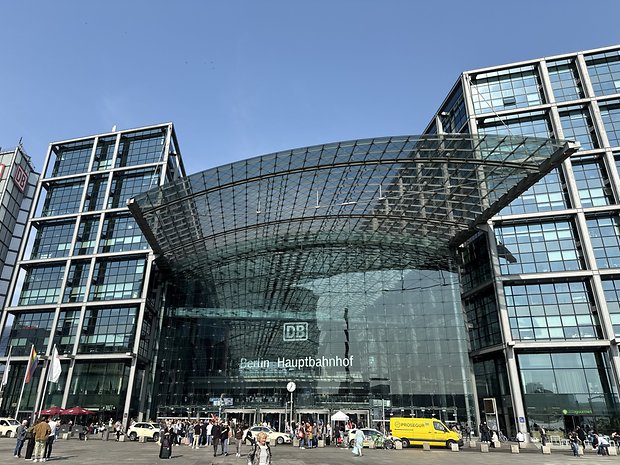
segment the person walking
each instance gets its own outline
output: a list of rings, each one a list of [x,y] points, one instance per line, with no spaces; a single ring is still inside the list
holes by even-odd
[[[33,432],[35,437],[35,443],[34,462],[40,461],[41,462],[45,462],[46,460],[44,456],[46,441],[51,432],[49,425],[46,420],[46,418],[41,418],[37,424],[34,428]]]
[[[16,445],[14,451],[14,458],[21,458],[21,453],[26,437],[28,426],[28,420],[23,420],[21,424],[16,431]]]
[[[363,450],[364,434],[360,426],[357,430],[355,435],[354,446],[352,450],[353,455],[356,456],[363,456]]]
[[[248,465],[272,465],[272,456],[270,447],[266,444],[267,434],[262,431],[257,434],[257,438],[255,442],[251,451],[248,456]]]
[[[227,422],[223,422],[221,427],[220,438],[222,455],[228,456],[228,448],[229,442],[231,435],[231,430]]]
[[[241,447],[244,436],[244,429],[239,421],[235,426],[234,432],[234,436],[236,441],[236,457],[240,457],[241,455]]]
[[[57,423],[54,419],[50,418],[48,424],[50,427],[51,432],[46,441],[44,453],[44,458],[49,459],[51,455],[54,441],[56,440]]]
[[[213,425],[211,431],[211,437],[214,453],[214,457],[217,456],[217,450],[219,445],[220,437],[222,429],[218,419],[217,419],[213,421]]]

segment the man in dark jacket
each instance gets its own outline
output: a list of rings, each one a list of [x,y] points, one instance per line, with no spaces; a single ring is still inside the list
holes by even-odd
[[[219,419],[217,419],[213,421],[213,426],[211,432],[212,439],[214,451],[214,457],[217,456],[217,451],[220,439],[220,437],[222,429],[220,424]]]
[[[222,455],[228,456],[228,447],[230,432],[231,431],[229,426],[227,422],[223,422],[221,426],[220,438],[222,453]]]
[[[17,428],[16,433],[16,444],[14,452],[14,457],[19,458],[21,457],[21,451],[23,447],[26,436],[26,434],[28,427],[28,420],[23,420],[22,424]]]

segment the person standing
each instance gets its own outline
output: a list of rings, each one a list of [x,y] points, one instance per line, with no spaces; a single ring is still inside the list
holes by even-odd
[[[213,421],[213,425],[211,431],[211,438],[213,446],[214,453],[214,457],[217,456],[217,450],[219,445],[220,437],[222,429],[219,423],[219,419],[217,419]]]
[[[47,439],[51,432],[49,425],[46,420],[46,418],[41,418],[37,424],[34,428],[33,432],[35,437],[35,443],[34,462],[38,461],[43,462],[45,461],[44,453]]]
[[[21,453],[26,437],[28,426],[28,420],[23,420],[21,424],[16,431],[16,444],[14,452],[14,458],[21,458]]]
[[[258,433],[256,442],[254,443],[253,448],[248,457],[248,465],[271,465],[272,461],[271,460],[272,456],[270,448],[266,443],[267,435],[265,432],[262,431]]]
[[[49,459],[51,455],[53,444],[56,438],[57,427],[57,423],[54,419],[50,418],[48,424],[50,428],[51,432],[46,441],[44,454],[44,458]]]
[[[228,456],[228,447],[231,434],[231,430],[227,422],[223,422],[221,429],[220,436],[222,455],[227,456]]]
[[[244,437],[244,430],[240,422],[239,422],[235,424],[234,435],[236,442],[236,457],[240,457],[241,455],[241,447],[242,441]]]
[[[211,445],[212,435],[212,431],[214,423],[214,420],[210,420],[207,424],[205,429],[206,433],[205,440],[206,441],[204,445],[206,444],[207,446]]]
[[[198,449],[200,444],[202,428],[200,423],[196,422],[193,427],[194,431],[194,434],[192,443],[191,447],[194,449]]]
[[[547,436],[545,428],[542,426],[541,425],[539,430],[541,439],[542,446],[546,446],[547,440]]]

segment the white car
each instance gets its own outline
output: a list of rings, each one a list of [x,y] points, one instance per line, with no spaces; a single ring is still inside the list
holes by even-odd
[[[147,439],[151,439],[156,442],[159,440],[160,434],[160,425],[156,423],[144,422],[138,422],[131,426],[130,427],[127,432],[127,435],[130,440],[135,441],[142,437],[146,437]]]
[[[249,429],[252,435],[252,439],[255,441],[259,432],[263,432],[267,434],[267,443],[274,443],[280,445],[286,443],[292,443],[291,438],[288,434],[275,431],[275,430],[269,427],[259,426],[254,426]]]
[[[4,418],[0,418],[0,436],[7,437],[15,437],[17,428],[20,424],[18,421],[12,418],[8,418],[2,417]]]

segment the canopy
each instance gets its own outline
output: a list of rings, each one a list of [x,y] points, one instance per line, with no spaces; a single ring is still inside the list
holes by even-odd
[[[39,415],[54,415],[63,414],[64,410],[59,407],[55,406],[44,410],[40,410]]]
[[[337,412],[331,416],[331,420],[334,421],[347,421],[349,418],[349,416],[344,413],[345,412],[339,411]]]

